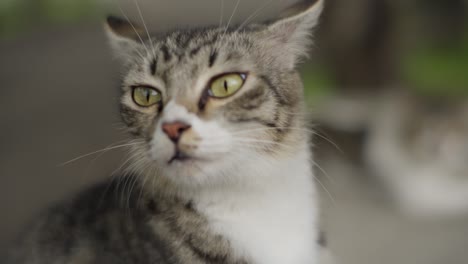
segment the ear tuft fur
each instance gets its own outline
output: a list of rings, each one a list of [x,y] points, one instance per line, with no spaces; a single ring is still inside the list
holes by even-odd
[[[139,42],[141,40],[140,38],[143,34],[143,30],[138,26],[131,22],[118,17],[112,16],[107,16],[106,22],[105,29],[109,39],[111,47],[116,57],[124,61],[127,61],[133,52],[141,45]]]
[[[301,57],[307,57],[309,43],[311,42],[310,37],[312,33],[312,29],[317,25],[324,5],[324,0],[304,0],[285,11],[286,16],[282,16],[282,18],[268,26],[267,35],[268,40],[275,44],[280,50],[275,53],[280,55],[283,63],[286,62],[287,66],[293,69]]]
[[[107,28],[115,34],[121,37],[136,40],[144,33],[143,29],[130,21],[114,16],[108,16],[107,19]]]

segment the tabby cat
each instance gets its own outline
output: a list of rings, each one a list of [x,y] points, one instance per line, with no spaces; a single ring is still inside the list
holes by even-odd
[[[241,27],[214,27],[174,31],[145,38],[145,31],[129,21],[113,17],[108,17],[106,29],[112,48],[123,67],[120,107],[122,118],[134,140],[132,145],[133,173],[116,182],[102,184],[82,193],[72,200],[55,207],[37,219],[13,257],[10,263],[90,263],[129,264],[133,263],[172,264],[200,263],[312,264],[319,263],[321,249],[317,221],[318,209],[306,125],[302,83],[296,68],[299,61],[306,54],[311,30],[317,24],[323,5],[323,0],[302,2],[292,8],[289,15],[272,22]]]

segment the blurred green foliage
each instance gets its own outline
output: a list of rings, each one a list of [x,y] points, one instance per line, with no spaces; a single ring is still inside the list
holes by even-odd
[[[96,15],[99,8],[98,3],[101,1],[91,0],[82,0],[78,1],[74,0],[42,0],[42,4],[43,10],[45,17],[54,21],[60,21],[64,22],[69,21],[75,21],[81,18],[86,17],[91,17]]]
[[[314,100],[318,100],[323,97],[328,95],[335,91],[336,84],[332,75],[328,70],[328,68],[310,63],[303,66],[301,70],[301,74],[304,84],[304,88],[306,97],[309,103],[313,103]]]
[[[25,20],[28,16],[27,2],[23,0],[4,0],[0,2],[0,34],[3,38],[6,35],[11,34],[26,26]]]
[[[14,36],[19,33],[35,27],[37,25],[57,23],[61,24],[75,22],[80,19],[96,17],[96,16],[102,8],[103,1],[89,0],[0,0],[0,38],[6,38]]]
[[[418,92],[430,95],[457,96],[461,95],[465,96],[468,95],[468,36],[461,43],[457,43],[449,47],[429,47],[421,48],[407,55],[402,62],[402,68],[404,77]]]

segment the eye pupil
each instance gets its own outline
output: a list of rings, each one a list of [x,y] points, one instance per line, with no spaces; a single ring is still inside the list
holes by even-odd
[[[211,97],[220,98],[227,98],[235,93],[243,86],[246,76],[245,74],[235,73],[229,73],[214,79],[210,84],[210,88],[209,88],[208,92]]]
[[[161,102],[162,98],[161,93],[154,88],[148,87],[141,86],[143,87],[135,87],[134,86],[132,95],[134,102],[138,105],[142,107],[148,107],[152,106]]]

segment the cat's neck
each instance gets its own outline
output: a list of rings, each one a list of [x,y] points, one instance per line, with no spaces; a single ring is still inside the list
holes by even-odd
[[[235,251],[240,255],[251,259],[253,263],[314,263],[317,234],[316,224],[318,211],[314,186],[314,180],[310,162],[310,151],[305,147],[294,154],[284,158],[267,161],[254,161],[239,169],[238,173],[245,173],[246,177],[251,177],[253,184],[227,187],[220,189],[207,189],[197,194],[194,200],[196,208],[207,217],[214,231],[229,239]]]
[[[230,172],[237,175],[242,175],[242,180],[234,182],[229,182],[223,185],[213,186],[209,186],[206,188],[201,188],[197,191],[191,193],[193,199],[202,204],[222,203],[223,201],[227,202],[231,199],[239,203],[242,198],[249,199],[255,197],[259,198],[264,195],[268,196],[272,193],[279,195],[282,193],[289,193],[293,190],[300,190],[303,188],[313,190],[313,178],[311,164],[311,154],[309,148],[305,146],[299,148],[295,154],[285,154],[281,156],[256,157],[250,162]],[[225,175],[226,178],[231,175]]]

